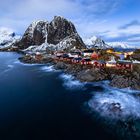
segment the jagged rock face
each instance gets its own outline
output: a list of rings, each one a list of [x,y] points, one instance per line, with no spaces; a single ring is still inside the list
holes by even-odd
[[[37,21],[39,22],[34,22],[31,24],[30,25],[25,32],[21,40],[14,45],[17,46],[18,46],[22,49],[24,49],[32,45],[40,45],[45,42],[46,38],[47,30],[48,26],[48,22],[46,21]]]
[[[36,45],[40,45],[45,42],[47,33],[48,23],[46,22],[41,22],[37,24],[35,30],[34,28],[33,37],[33,41],[35,44]]]
[[[81,38],[78,34],[74,34],[70,36],[69,36],[64,39],[59,43],[57,44],[57,48],[60,50],[71,51],[69,50],[76,49],[85,49],[86,47]]]
[[[0,30],[0,51],[5,51],[6,50],[16,42],[16,40],[20,39],[20,36],[16,35],[11,29],[3,27],[1,27]]]
[[[31,46],[36,47],[38,47],[43,44],[44,48],[47,47],[51,50],[56,50],[57,48],[63,50],[63,49],[72,48],[76,47],[78,49],[86,48],[85,45],[80,37],[77,32],[74,25],[69,21],[59,16],[58,17],[56,16],[50,23],[46,21],[43,21],[33,22],[28,28],[25,32],[21,40],[14,44],[14,46],[17,46],[21,49],[25,49]]]
[[[103,49],[110,48],[110,46],[109,45],[105,43],[105,41],[98,37],[94,36],[89,39],[87,39],[85,40],[85,44],[86,44],[88,48],[94,48]]]
[[[129,76],[115,75],[111,81],[110,84],[111,86],[121,88],[128,88],[128,87],[132,89],[139,90],[140,88],[140,86],[139,79],[136,77]]]
[[[69,36],[73,34],[77,33],[77,32],[74,25],[69,21],[61,17],[54,17],[53,21],[51,22],[50,23],[48,29],[48,33],[47,40],[49,44],[53,44],[55,45],[59,43],[60,41]]]

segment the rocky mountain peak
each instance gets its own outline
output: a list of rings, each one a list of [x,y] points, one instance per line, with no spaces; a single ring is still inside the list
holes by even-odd
[[[40,21],[35,21],[31,23],[25,32],[25,34],[31,35],[29,36],[32,37],[34,36],[34,32],[36,32],[36,31],[44,33],[44,36],[47,31],[47,27],[49,23],[48,21],[38,20]]]
[[[96,36],[92,36],[91,38],[85,40],[84,42],[88,48],[95,48],[104,49],[109,47],[109,45],[105,43],[105,41],[100,38]]]
[[[21,38],[14,33],[16,32],[11,31],[13,30],[5,27],[1,27],[0,30],[0,48],[9,46],[11,44],[17,40],[15,39],[17,39]]]
[[[77,32],[74,25],[72,23],[66,19],[60,16],[55,16],[54,18],[50,23],[48,29],[48,33],[47,40],[49,44],[53,44],[55,45],[57,44],[65,38],[73,34],[77,33]]]
[[[107,44],[114,48],[119,48],[126,49],[130,49],[134,48],[134,49],[138,47],[128,45],[126,42],[108,42]]]
[[[47,29],[48,29],[49,22],[47,21],[39,20],[41,21],[36,21],[30,24],[26,31],[25,32],[21,40],[15,44],[13,45],[17,46],[22,49],[26,48],[32,45],[40,45],[45,42],[47,33]]]
[[[57,46],[56,48],[61,45],[57,45],[60,44],[65,45],[60,47],[63,48],[61,49],[68,47],[75,47],[72,45],[78,45],[78,48],[85,48],[85,45],[82,40],[80,36],[79,36],[73,23],[64,18],[60,16],[55,16],[53,20],[51,22],[45,21],[38,21],[34,22],[31,24],[30,25],[25,32],[21,40],[15,43],[14,46],[18,46],[21,49],[26,49],[31,46],[33,46],[30,48],[35,48],[43,44],[43,48],[44,48],[51,45],[52,47]]]

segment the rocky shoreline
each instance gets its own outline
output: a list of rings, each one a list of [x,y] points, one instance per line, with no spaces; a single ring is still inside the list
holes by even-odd
[[[136,90],[140,90],[140,76],[139,65],[134,66],[134,70],[132,71],[123,70],[119,70],[111,68],[100,69],[92,67],[92,66],[76,64],[72,64],[68,62],[62,61],[57,61],[50,56],[46,57],[41,60],[37,60],[29,56],[25,56],[27,55],[20,57],[19,60],[24,63],[35,64],[35,63],[44,64],[50,63],[55,66],[54,67],[54,68],[59,70],[63,70],[65,73],[73,75],[75,78],[82,82],[94,82],[106,80],[109,80],[112,87],[123,88],[128,88]]]

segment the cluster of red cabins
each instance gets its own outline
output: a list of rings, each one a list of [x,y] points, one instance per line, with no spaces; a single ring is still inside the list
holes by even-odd
[[[98,60],[98,56],[95,54],[93,55],[96,55],[92,57],[92,59],[90,58],[82,58],[81,56],[77,57],[71,57],[67,54],[64,54],[60,55],[56,55],[55,60],[58,61],[64,61],[75,64],[87,65],[93,67],[100,68],[102,69],[107,67],[111,67],[119,69],[123,69],[132,70],[133,68],[133,63],[129,61],[122,61],[114,62],[114,63],[110,61],[105,62],[107,61]],[[93,58],[94,57],[94,60]]]

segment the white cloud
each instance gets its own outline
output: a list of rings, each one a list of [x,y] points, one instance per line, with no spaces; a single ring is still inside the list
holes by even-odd
[[[96,22],[97,17],[98,15],[98,19],[102,14],[109,13],[118,6],[120,0],[109,0],[111,1],[105,0],[87,0],[89,1],[81,0],[23,0],[6,0],[1,3],[0,8],[0,13],[1,21],[0,25],[2,26],[6,25],[7,26],[12,26],[15,28],[17,25],[17,29],[22,28],[21,30],[27,26],[31,21],[41,19],[51,20],[53,16],[57,15],[61,15],[73,21],[77,20],[79,17],[80,21],[80,22],[75,22],[80,26],[86,26],[87,23],[90,26],[95,25],[89,24],[89,22]],[[91,32],[89,28],[87,26],[87,31],[84,32],[87,33]],[[92,16],[97,14],[96,18]],[[82,20],[85,23],[81,23]],[[86,20],[86,21],[83,20],[87,19]],[[85,30],[83,27],[82,30],[84,29]]]
[[[76,7],[74,7],[73,3],[70,2],[65,0],[60,0],[62,1],[58,0],[25,0],[23,1],[18,4],[13,12],[8,15],[12,16],[15,15],[19,18],[25,18],[29,19],[34,18],[44,17],[44,18],[48,16],[48,17],[53,16],[57,14],[62,14],[62,15],[66,13],[66,14],[73,12],[73,13],[76,11],[74,11]],[[72,7],[74,8],[71,8]]]

